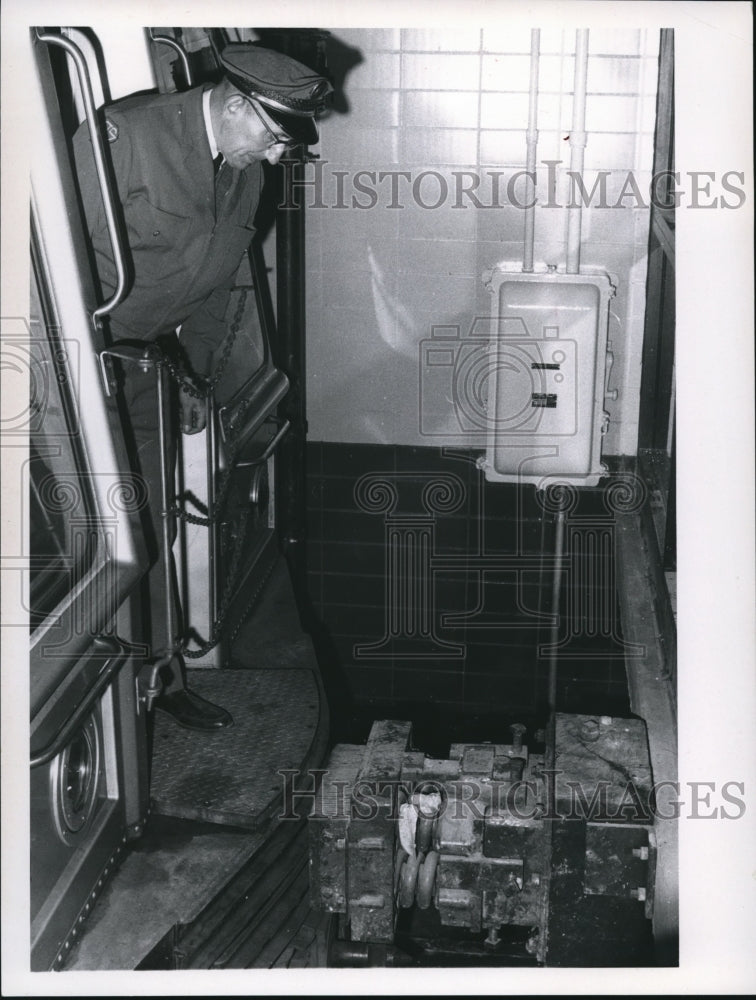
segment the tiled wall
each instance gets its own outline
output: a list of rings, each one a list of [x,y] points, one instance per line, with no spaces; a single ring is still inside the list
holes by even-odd
[[[334,30],[333,66],[352,66],[344,78],[346,107],[321,123],[320,166],[307,168],[321,186],[307,189],[308,565],[314,631],[331,690],[350,702],[474,713],[497,712],[534,719],[546,704],[548,659],[538,647],[549,640],[548,628],[534,614],[550,606],[551,576],[539,563],[553,553],[553,519],[544,515],[532,488],[486,483],[474,462],[476,443],[454,435],[445,421],[441,437],[423,422],[423,399],[434,413],[454,406],[452,388],[422,369],[423,345],[434,326],[457,327],[464,338],[477,317],[487,318],[492,307],[481,274],[499,260],[522,261],[524,212],[507,201],[507,181],[524,167],[528,103],[530,31],[458,30]],[[584,184],[590,191],[599,170],[608,170],[607,202],[614,204],[631,170],[642,190],[650,178],[659,35],[640,31],[590,32]],[[584,210],[582,264],[603,267],[618,277],[610,328],[615,362],[611,385],[620,390],[604,453],[635,454],[649,213],[625,199],[623,208]],[[617,617],[610,572],[588,586],[570,571],[564,578],[561,636],[576,631],[559,663],[559,700],[566,711],[627,711],[622,640],[587,634],[593,606],[602,608],[603,629]],[[540,203],[535,213],[535,261],[563,264],[566,257],[566,210],[548,206],[544,160],[561,160],[554,203],[566,204],[574,63],[574,30],[541,32],[538,169]],[[430,607],[425,636],[407,637],[410,619],[390,618],[421,602],[423,588]],[[606,515],[601,489],[584,489],[574,518]],[[478,177],[478,206],[456,186],[469,189]],[[498,208],[493,185],[499,173]],[[519,568],[505,562],[514,554]]]
[[[507,203],[506,186],[511,175],[524,168],[528,102],[530,31],[469,28],[451,30],[334,30],[331,46],[336,67],[359,60],[345,75],[346,113],[336,113],[321,123],[320,168],[308,167],[310,180],[320,171],[322,199],[318,208],[314,187],[307,190],[307,273],[308,413],[311,440],[404,445],[455,444],[425,437],[420,412],[421,345],[434,325],[458,326],[463,337],[476,317],[490,313],[489,295],[480,280],[483,270],[500,260],[522,260],[523,211]],[[607,203],[614,205],[631,170],[643,193],[649,187],[654,123],[658,32],[638,30],[595,31],[590,33],[584,181],[590,191],[598,170],[608,170]],[[605,448],[607,454],[635,454],[649,213],[628,197],[621,208],[591,208],[583,212],[583,264],[602,266],[618,277],[618,296],[613,300],[610,335],[615,357],[612,386],[619,389]],[[541,31],[539,122],[539,205],[535,214],[535,260],[562,264],[565,258],[566,210],[547,206],[545,159],[559,160],[556,203],[566,204],[570,149],[565,139],[571,126],[575,36],[572,30]],[[478,208],[456,185],[470,186],[478,176]],[[376,172],[361,181],[374,195],[355,188],[357,170]],[[495,207],[493,172],[501,172],[499,206]],[[378,171],[409,173],[409,178],[378,178]]]
[[[476,470],[472,452],[400,446],[309,443],[307,453],[308,536],[307,557],[313,631],[337,720],[354,704],[369,703],[390,711],[455,711],[468,714],[505,713],[527,719],[545,715],[549,657],[541,647],[551,642],[550,621],[555,522],[532,488],[487,483]],[[611,535],[613,519],[604,488],[580,490],[578,506],[568,515],[560,608],[559,706],[564,710],[619,714],[628,709],[623,647],[610,559],[595,560],[589,573],[581,568],[578,556],[597,527]],[[425,607],[428,616],[407,613]]]

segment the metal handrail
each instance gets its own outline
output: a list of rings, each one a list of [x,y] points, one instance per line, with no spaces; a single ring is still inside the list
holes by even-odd
[[[271,456],[291,427],[291,423],[288,419],[283,424],[267,445],[262,454],[251,460],[247,461],[242,460],[237,463],[240,468],[246,468],[261,464]]]
[[[69,39],[61,35],[34,30],[39,41],[63,48],[71,58],[75,66],[84,103],[86,119],[89,127],[98,181],[101,192],[117,277],[116,289],[110,298],[92,312],[92,319],[97,325],[103,316],[108,315],[123,299],[127,290],[127,282],[124,250],[118,225],[115,206],[116,200],[107,167],[104,143],[98,121],[88,67],[81,49]]]
[[[114,636],[97,636],[94,641],[96,646],[100,646],[104,654],[110,653],[103,669],[83,699],[46,747],[38,753],[32,755],[30,759],[30,767],[35,768],[47,763],[59,754],[69,741],[74,732],[78,729],[89,714],[95,702],[110,683],[114,676],[128,660],[130,649],[123,641]]]
[[[151,41],[168,45],[178,53],[182,63],[187,85],[189,87],[193,87],[193,79],[187,54],[183,47],[174,39],[168,36],[154,34],[153,29],[149,28],[148,30]]]

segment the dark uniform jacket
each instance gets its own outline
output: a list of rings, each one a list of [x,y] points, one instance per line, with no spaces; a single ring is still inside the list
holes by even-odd
[[[262,182],[261,163],[254,163],[242,171],[234,171],[225,163],[222,169],[230,172],[232,185],[216,210],[213,166],[202,110],[203,87],[183,93],[132,97],[106,108],[106,136],[122,205],[133,268],[133,283],[125,299],[110,315],[112,340],[135,339],[150,341],[181,326],[181,344],[196,374],[208,374],[213,352],[225,338],[227,301],[241,261],[249,245]],[[73,137],[81,193],[103,290],[110,294],[116,285],[113,255],[97,180],[87,123]]]

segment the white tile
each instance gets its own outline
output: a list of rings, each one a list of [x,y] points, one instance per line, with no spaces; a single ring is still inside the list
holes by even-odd
[[[399,160],[402,165],[422,164],[430,168],[435,165],[454,164],[464,165],[476,162],[477,156],[478,132],[473,129],[452,129],[406,128],[400,132]],[[432,180],[429,180],[427,185],[421,184],[419,188],[419,199],[426,203],[433,203],[439,199],[439,189],[434,192]]]
[[[528,113],[529,103],[527,93],[514,93],[503,92],[499,93],[482,93],[481,98],[481,128],[526,129],[528,124]]]
[[[639,103],[637,98],[633,96],[615,96],[589,95],[586,104],[586,128],[588,132],[632,132],[636,130],[639,108]]]
[[[511,205],[503,208],[480,209],[476,211],[477,230],[478,238],[483,241],[494,241],[515,242],[524,238],[525,212],[519,208]],[[502,199],[506,201],[507,195],[506,188],[502,193]],[[513,194],[518,197],[516,190]]]
[[[525,129],[520,130],[486,130],[480,132],[480,161],[481,165],[506,166],[524,166],[526,158],[526,140]]]
[[[473,210],[455,209],[451,199],[437,209],[423,209],[414,204],[411,196],[404,202],[407,206],[404,211],[397,211],[399,237],[405,239],[412,237],[445,240],[460,240],[465,241],[474,239],[476,235],[476,214]]]
[[[642,63],[641,58],[621,58],[589,57],[587,81],[588,94],[635,94],[639,92]]]
[[[373,169],[380,165],[396,164],[398,156],[398,129],[357,127],[344,121],[336,128],[331,129],[328,135],[324,133],[322,137],[322,159],[329,162],[338,161],[351,164],[356,167],[367,169]]]
[[[483,47],[485,51],[497,53],[529,53],[531,48],[531,29],[515,27],[500,28],[485,27],[483,31]]]
[[[586,242],[620,244],[630,246],[634,244],[635,226],[634,209],[617,209],[596,207],[582,210],[582,225],[583,237]]]
[[[355,88],[395,88],[399,86],[400,80],[400,55],[396,53],[366,53],[363,62],[350,69],[346,82],[347,92]]]
[[[641,51],[647,56],[653,56],[658,57],[660,46],[660,31],[657,29],[650,29],[644,29],[641,33]]]
[[[433,275],[442,280],[452,275],[459,276],[477,277],[477,247],[475,241],[451,240],[438,240],[414,237],[397,241],[395,263],[403,273]]]
[[[437,53],[422,54],[403,54],[401,65],[401,86],[406,89],[472,90],[477,91],[479,86],[480,68],[480,57],[476,55],[449,55]]]
[[[633,170],[638,162],[638,137],[635,133],[589,132],[585,152],[585,164],[586,170]]]
[[[481,89],[502,92],[528,92],[530,77],[530,57],[510,54],[499,54],[495,55],[487,54],[482,57]]]
[[[621,55],[641,55],[641,30],[624,28],[608,29],[601,29],[591,29],[589,35],[589,52],[594,55],[600,54]]]
[[[460,52],[478,52],[481,44],[481,29],[474,27],[466,28],[456,27],[448,29],[402,29],[401,36],[402,51],[418,50],[423,51]]]
[[[496,54],[485,54],[483,58],[481,86],[483,90],[501,91],[530,92],[530,55]],[[571,91],[574,72],[573,67],[574,60],[572,56],[547,55],[541,54],[539,60],[538,88],[541,93],[546,92]]]
[[[331,34],[336,41],[340,41],[354,48],[367,52],[372,52],[384,50],[398,50],[400,46],[400,28],[381,29],[377,28],[339,28],[332,30]]]
[[[402,124],[406,126],[417,126],[447,128],[476,128],[478,124],[478,94],[469,92],[407,91],[402,94]]]
[[[390,127],[399,125],[399,103],[400,95],[398,90],[394,91],[380,89],[376,90],[355,88],[348,95],[349,110],[343,117],[346,123],[360,127]]]

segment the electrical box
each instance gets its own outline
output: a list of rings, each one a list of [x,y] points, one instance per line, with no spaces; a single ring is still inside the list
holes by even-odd
[[[486,456],[478,462],[488,481],[532,483],[543,489],[552,479],[587,486],[595,485],[606,471],[601,461],[601,441],[609,422],[605,409],[609,304],[616,286],[606,272],[561,273],[554,268],[542,268],[533,273],[521,273],[501,263],[483,278],[493,298],[489,349]]]

